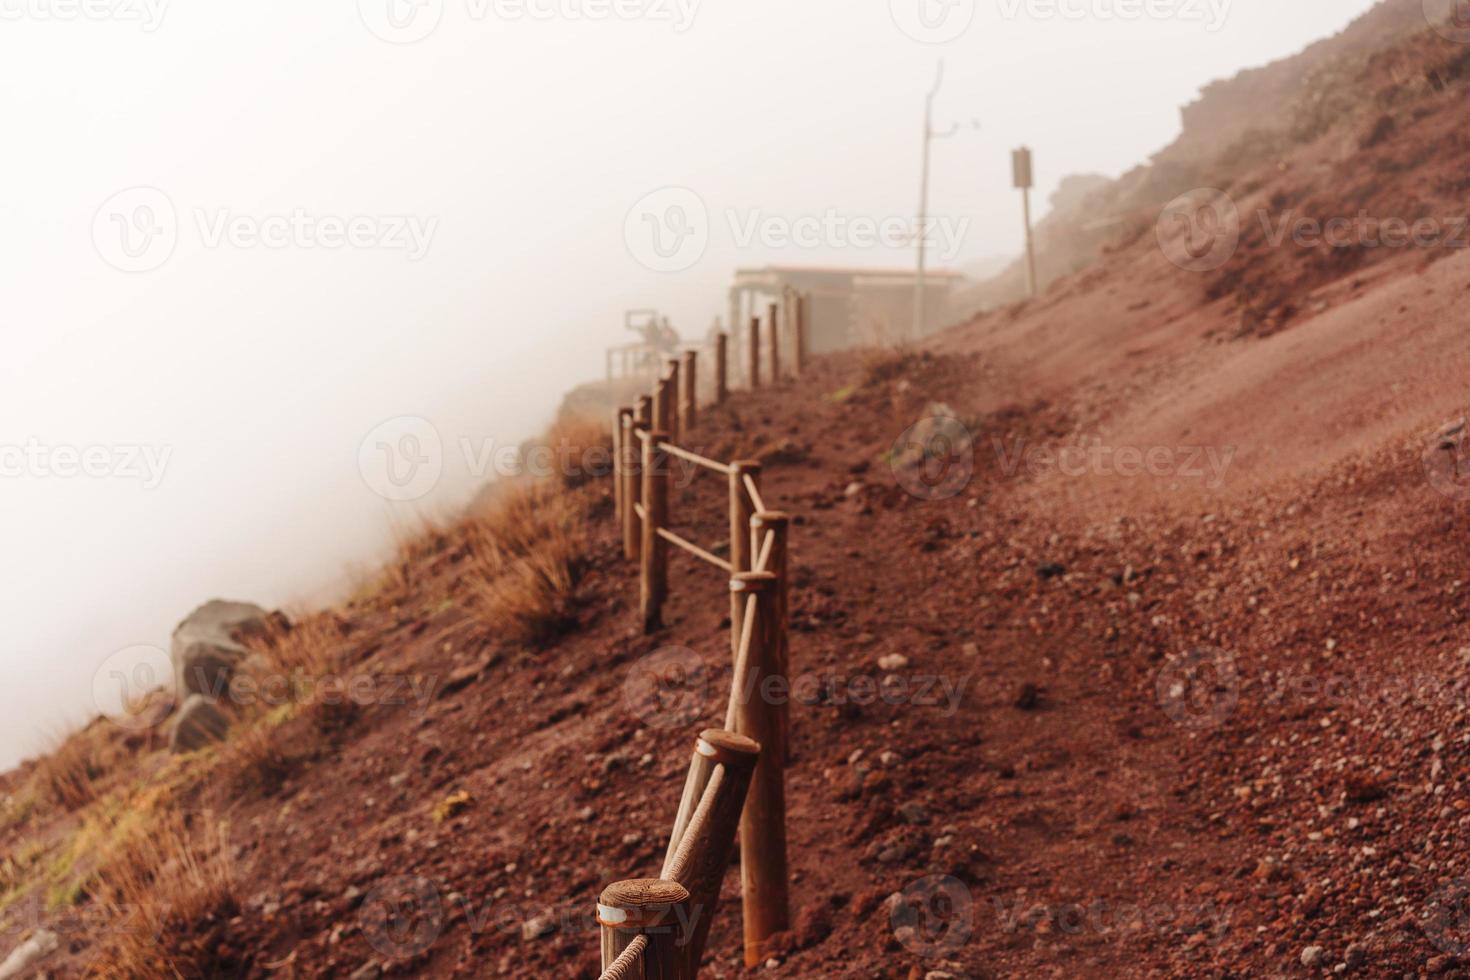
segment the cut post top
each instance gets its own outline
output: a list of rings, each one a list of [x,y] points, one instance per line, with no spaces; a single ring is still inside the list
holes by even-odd
[[[754,767],[758,760],[761,746],[755,741],[745,736],[719,729],[710,729],[701,733],[696,745],[696,752],[716,763],[738,769],[749,769]]]
[[[601,925],[624,931],[644,931],[669,925],[673,908],[689,901],[689,891],[676,882],[659,879],[641,879],[613,883],[603,891],[599,900],[597,912],[598,920]]]
[[[742,593],[761,593],[771,590],[778,581],[778,576],[771,572],[743,572],[731,578],[730,586],[731,592]]]

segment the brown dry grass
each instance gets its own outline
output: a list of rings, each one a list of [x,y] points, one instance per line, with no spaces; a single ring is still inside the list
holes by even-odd
[[[275,628],[255,650],[260,653],[268,664],[268,671],[317,678],[337,670],[343,661],[347,645],[340,620],[332,613],[321,613],[300,618],[287,628]]]
[[[461,527],[470,554],[471,574],[468,582],[473,615],[510,641],[538,645],[560,636],[573,622],[572,599],[585,560],[586,538],[583,515],[576,503],[554,485],[526,479],[503,483]]]
[[[190,941],[194,932],[238,913],[237,876],[226,825],[206,814],[190,825],[178,813],[156,812],[116,843],[99,872],[96,900],[111,915],[102,940],[102,951],[91,967],[92,976],[135,980],[212,975],[205,954]]]
[[[39,759],[31,778],[31,785],[43,799],[69,812],[80,810],[100,797],[106,778],[116,764],[119,753],[99,724],[62,739],[52,753]]]
[[[66,810],[76,811],[97,799],[96,784],[104,775],[90,739],[74,737],[63,742],[54,753],[40,760],[35,778],[38,784],[49,800]]]
[[[230,787],[233,796],[239,798],[255,795],[270,796],[278,792],[292,770],[291,761],[278,742],[278,728],[274,718],[269,717],[241,727],[233,732],[218,763],[218,778]]]
[[[549,452],[545,454],[555,461],[559,482],[568,489],[575,489],[595,480],[610,475],[612,470],[612,444],[608,424],[583,413],[564,413],[554,424],[542,442]]]

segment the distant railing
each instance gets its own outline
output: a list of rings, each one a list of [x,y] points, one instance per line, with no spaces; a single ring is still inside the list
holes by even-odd
[[[774,704],[753,695],[789,672],[789,515],[768,509],[760,489],[761,464],[748,460],[717,462],[677,443],[699,424],[699,351],[669,361],[651,395],[617,411],[615,421],[615,500],[626,558],[640,564],[640,616],[646,633],[661,630],[669,589],[670,547],[678,548],[725,575],[729,584],[733,677],[723,730],[705,731],[697,743],[660,879],[617,883],[604,892],[598,912],[603,928],[603,980],[621,977],[695,977],[739,825],[746,964],[762,963],[766,940],[790,926],[784,775],[788,753],[789,718],[786,703]],[[728,559],[671,530],[671,457],[724,477],[729,501]],[[768,354],[772,382],[782,381],[782,347],[788,347],[794,374],[804,371],[810,298],[789,292],[768,310],[765,351],[758,318],[751,327],[747,383],[759,388],[762,353]],[[720,332],[714,342],[714,404],[724,403],[729,393],[728,335]]]

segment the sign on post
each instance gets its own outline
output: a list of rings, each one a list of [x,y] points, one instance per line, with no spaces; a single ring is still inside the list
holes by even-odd
[[[1029,148],[1021,147],[1013,152],[1013,183],[1015,188],[1025,190],[1030,189],[1034,186],[1033,179],[1032,154]]]

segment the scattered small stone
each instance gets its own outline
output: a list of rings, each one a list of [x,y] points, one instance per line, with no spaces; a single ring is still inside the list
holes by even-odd
[[[378,963],[369,961],[349,975],[349,980],[379,980],[382,975],[382,968]]]
[[[881,657],[878,662],[881,670],[891,673],[899,671],[908,666],[910,662],[908,658],[902,654],[895,653]]]
[[[524,922],[521,929],[523,940],[532,941],[552,934],[555,930],[555,923],[549,917],[537,916]]]
[[[1300,961],[1303,966],[1309,968],[1314,968],[1320,966],[1323,961],[1325,956],[1325,952],[1323,948],[1319,946],[1311,946],[1304,948],[1300,955]]]
[[[904,822],[911,825],[922,825],[928,823],[930,819],[929,812],[920,804],[911,801],[900,807],[899,813]]]

